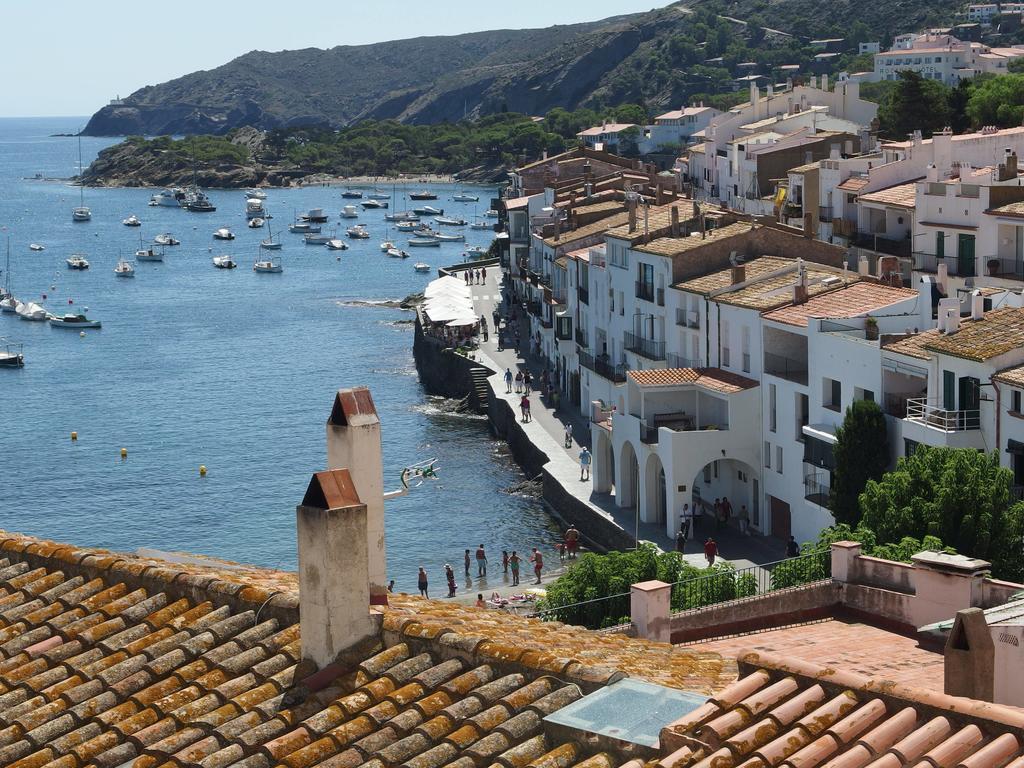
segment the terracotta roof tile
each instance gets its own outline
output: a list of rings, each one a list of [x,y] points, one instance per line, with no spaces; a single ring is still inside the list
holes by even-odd
[[[791,304],[763,314],[766,319],[795,326],[806,327],[810,317],[837,318],[850,318],[864,316],[900,302],[916,298],[919,294],[913,290],[893,287],[864,280],[839,289],[827,292],[810,298],[802,304]]]
[[[860,176],[852,176],[849,177],[839,184],[837,188],[845,191],[854,192],[858,192],[866,186],[867,186],[870,180],[866,177]]]
[[[727,394],[731,394],[758,386],[756,381],[720,368],[671,368],[667,369],[652,369],[629,371],[627,376],[641,387],[681,386],[689,384]]]
[[[914,209],[916,197],[916,180],[908,183],[899,184],[886,188],[857,196],[859,202],[876,203],[910,209]]]

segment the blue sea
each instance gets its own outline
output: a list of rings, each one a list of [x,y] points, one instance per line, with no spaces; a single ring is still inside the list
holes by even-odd
[[[81,334],[0,314],[0,336],[24,342],[25,368],[0,372],[0,528],[77,544],[126,551],[142,547],[198,553],[276,568],[296,568],[294,512],[312,473],[325,467],[325,423],[338,387],[369,385],[382,420],[386,489],[398,488],[401,468],[418,460],[436,457],[441,477],[386,505],[389,577],[411,590],[420,564],[440,583],[443,564],[482,542],[494,551],[552,544],[558,532],[543,504],[535,497],[507,492],[525,480],[501,443],[490,437],[484,418],[453,414],[453,403],[428,397],[419,385],[413,363],[411,313],[370,304],[419,292],[432,275],[415,273],[411,263],[422,259],[435,267],[462,261],[462,244],[413,250],[410,260],[389,259],[378,249],[385,232],[384,211],[368,211],[360,217],[373,235],[337,255],[285,231],[296,212],[322,206],[341,233],[350,221],[336,218],[344,202],[340,186],[267,191],[272,228],[284,238],[284,274],[256,274],[250,269],[265,231],[245,227],[244,191],[208,190],[217,212],[206,214],[146,206],[153,189],[86,189],[83,196],[94,217],[86,224],[70,220],[80,190],[57,179],[73,176],[78,166],[78,142],[51,134],[76,132],[86,118],[0,118],[0,268],[9,234],[11,290],[22,300],[35,300],[55,313],[82,306],[104,327]],[[167,250],[164,263],[137,263],[135,279],[116,278],[112,270],[120,256],[131,258],[140,244],[167,230],[183,242]],[[480,188],[480,204],[451,202],[454,187],[437,185],[437,206],[468,219],[485,211],[495,189]],[[116,139],[82,138],[84,164]],[[69,271],[64,259],[79,252],[92,263],[88,272]],[[229,271],[212,268],[211,257],[232,253],[240,268]],[[468,244],[488,245],[490,232],[465,229]],[[224,244],[211,238],[219,227],[230,227],[238,239]],[[141,229],[121,225],[131,213],[143,220]],[[46,251],[30,252],[29,243],[42,243]],[[407,207],[400,187],[395,208]]]

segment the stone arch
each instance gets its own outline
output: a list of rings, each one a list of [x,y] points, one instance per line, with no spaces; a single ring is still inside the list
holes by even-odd
[[[639,502],[639,466],[636,452],[631,443],[627,440],[622,446],[619,459],[616,463],[616,499],[618,507],[629,508],[635,508]]]
[[[593,457],[593,488],[596,493],[610,493],[615,485],[615,469],[614,452],[610,433],[603,429],[595,429],[591,432],[594,436]]]
[[[641,512],[641,519],[646,523],[657,523],[665,521],[667,506],[666,479],[665,469],[658,453],[652,452],[645,462],[644,475],[644,491],[643,496],[644,502]]]

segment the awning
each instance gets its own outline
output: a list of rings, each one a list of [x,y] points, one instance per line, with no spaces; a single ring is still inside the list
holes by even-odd
[[[1024,455],[1024,443],[1012,439],[1008,439],[1006,451],[1009,453],[1019,455]]]
[[[818,424],[814,425],[804,425],[802,428],[802,433],[807,436],[817,439],[830,445],[834,445],[837,441],[835,433],[835,426],[826,424]]]

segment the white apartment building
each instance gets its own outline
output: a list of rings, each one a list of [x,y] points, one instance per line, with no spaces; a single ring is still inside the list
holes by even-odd
[[[978,74],[1006,74],[1008,61],[1024,55],[1024,49],[1012,48],[991,48],[980,43],[962,41],[950,35],[928,33],[915,37],[909,47],[894,48],[890,51],[874,54],[874,80],[896,80],[900,71],[912,71],[921,74],[924,78],[937,80],[947,85],[956,85],[960,80],[973,77]]]
[[[576,137],[581,140],[587,148],[613,152],[617,150],[621,141],[620,134],[628,129],[640,127],[635,124],[607,122],[601,125],[589,128],[577,133]]]
[[[992,3],[990,4],[968,4],[966,14],[967,18],[969,22],[988,23],[994,17],[1000,13],[1000,3]]]

